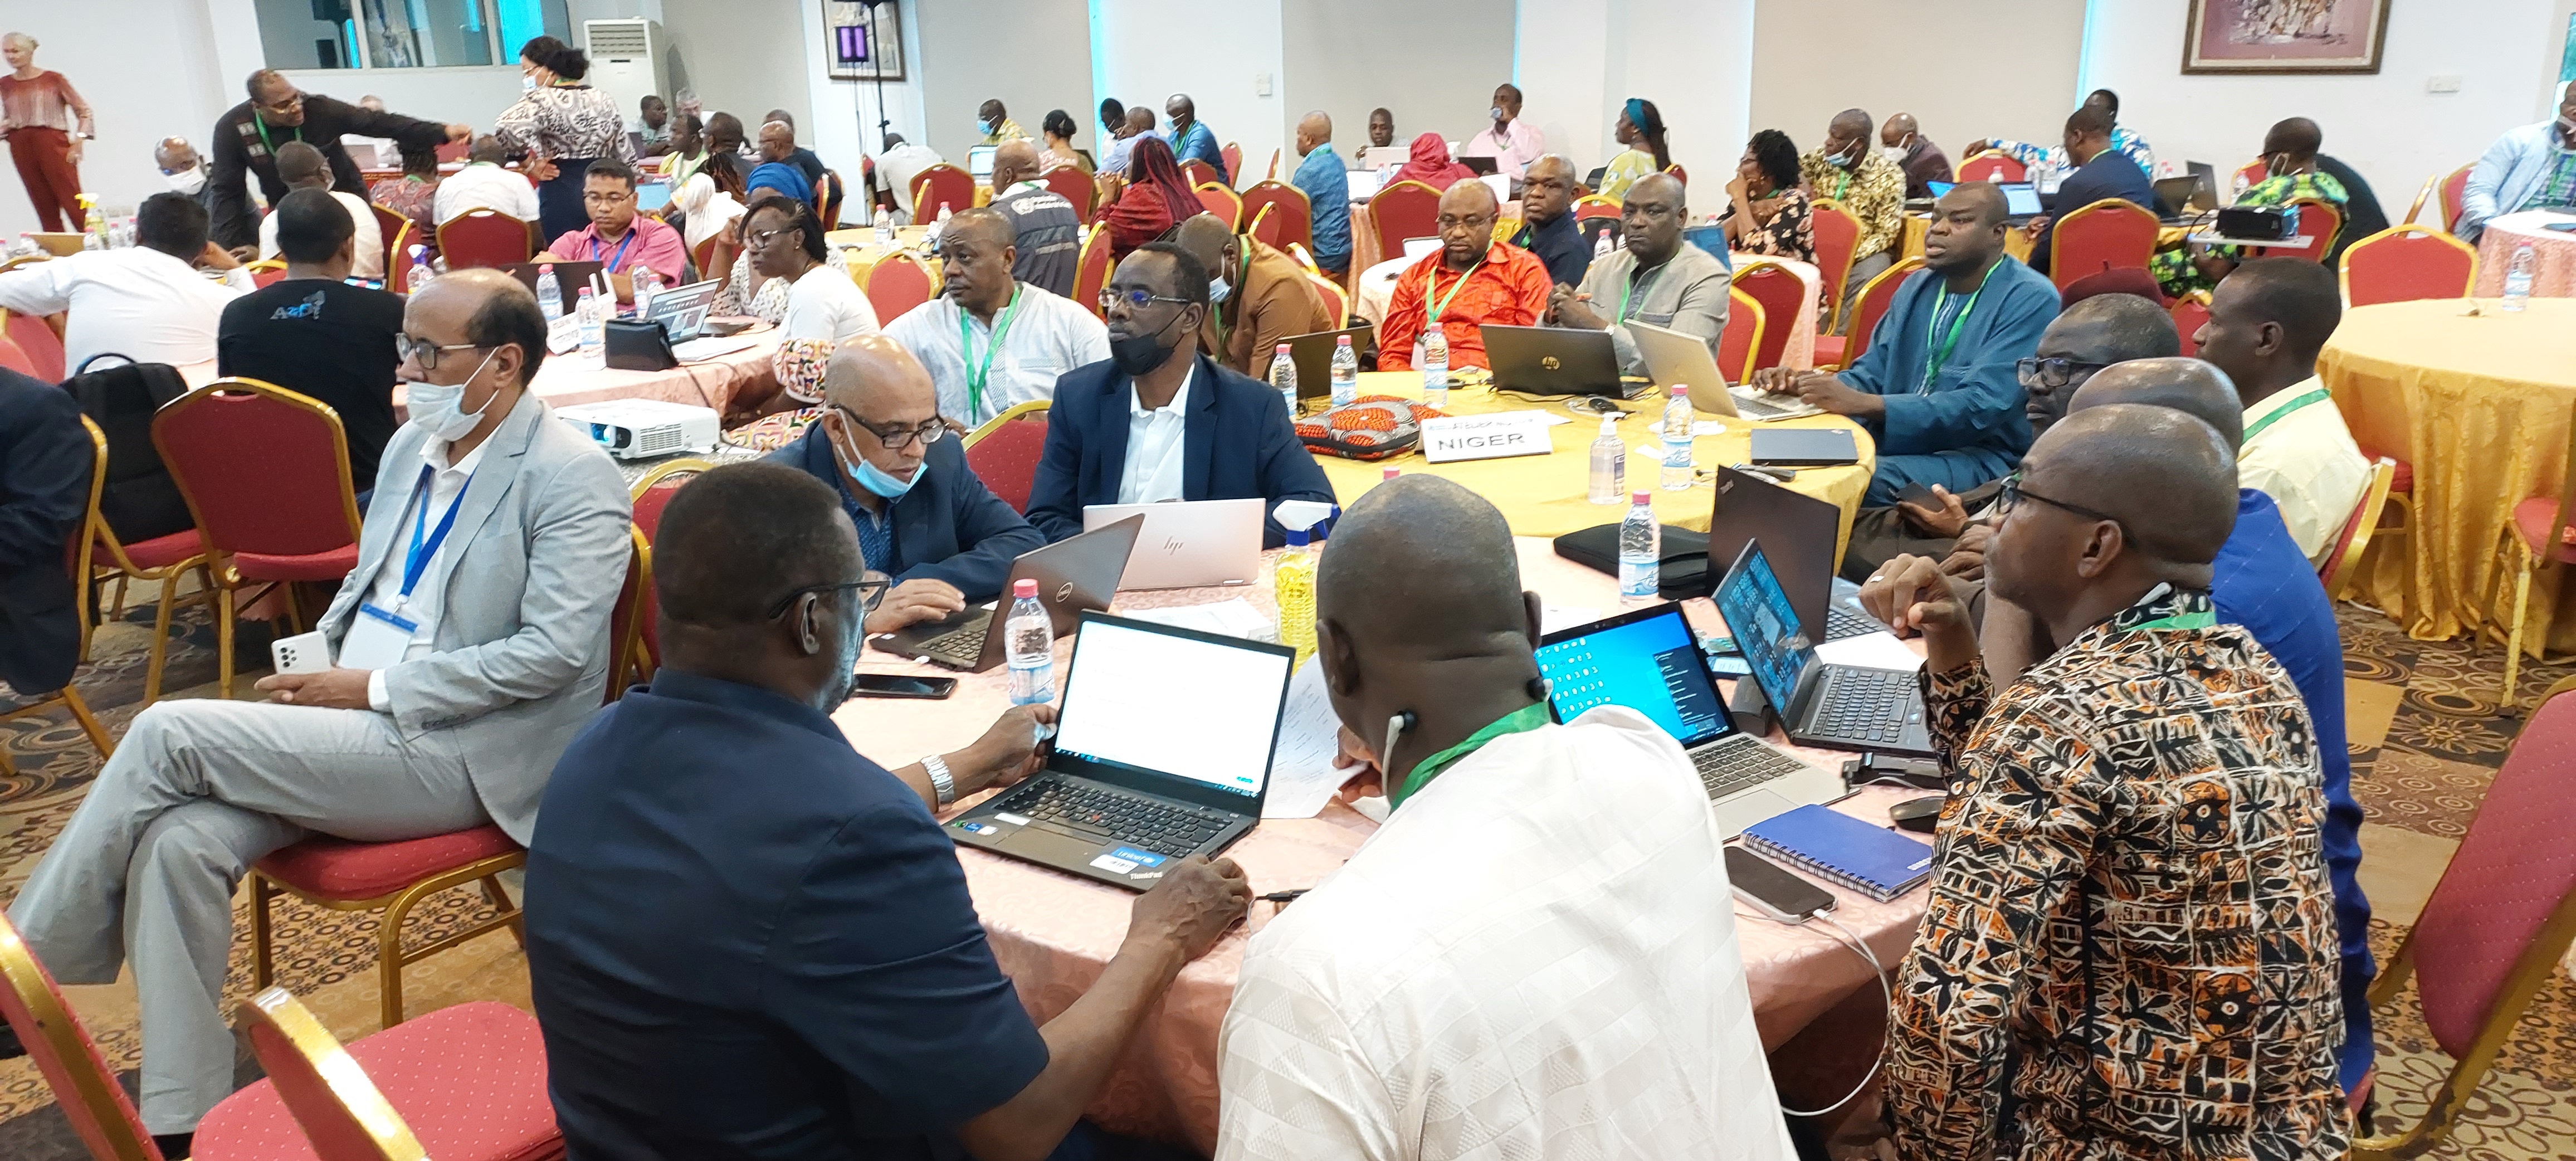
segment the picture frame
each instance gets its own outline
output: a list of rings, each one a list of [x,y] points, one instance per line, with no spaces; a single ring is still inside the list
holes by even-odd
[[[2391,0],[2190,0],[2183,40],[2182,73],[2265,75],[2296,74],[2375,74],[2380,72]]]
[[[899,4],[892,0],[821,0],[825,33],[823,50],[829,77],[836,81],[904,81],[906,77]]]

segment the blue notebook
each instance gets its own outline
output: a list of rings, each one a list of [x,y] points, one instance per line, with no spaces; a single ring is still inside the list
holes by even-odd
[[[1759,852],[1884,903],[1928,880],[1934,851],[1927,843],[1849,816],[1822,805],[1807,805],[1758,823],[1742,832],[1745,843]]]

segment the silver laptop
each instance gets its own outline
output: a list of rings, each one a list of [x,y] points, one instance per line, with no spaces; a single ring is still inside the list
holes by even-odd
[[[664,324],[669,341],[676,345],[699,337],[703,334],[706,317],[721,287],[721,280],[709,279],[668,288],[654,295],[645,312],[644,321],[658,321]]]
[[[1795,418],[1823,413],[1820,409],[1788,397],[1771,395],[1749,386],[1730,385],[1707,344],[1696,336],[1633,320],[1625,324],[1646,362],[1650,376],[1659,391],[1668,391],[1674,385],[1687,385],[1694,406],[1705,412],[1757,421]]]
[[[1550,703],[1560,721],[1570,721],[1595,706],[1614,703],[1644,715],[1671,735],[1695,764],[1724,837],[1731,838],[1747,827],[1800,806],[1835,801],[1848,793],[1840,775],[1809,763],[1739,729],[1708,671],[1679,604],[1663,603],[1544,636],[1535,658],[1550,684]]]
[[[1160,589],[1251,584],[1259,574],[1266,501],[1258,498],[1128,505],[1087,505],[1084,510],[1085,532],[1137,515],[1146,517],[1120,582],[1121,590]]]

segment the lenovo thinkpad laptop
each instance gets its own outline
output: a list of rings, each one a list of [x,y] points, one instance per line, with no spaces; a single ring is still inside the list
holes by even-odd
[[[1812,642],[1839,640],[1888,629],[1860,608],[1857,587],[1835,575],[1835,549],[1840,536],[1841,511],[1834,504],[1805,495],[1751,473],[1720,466],[1715,483],[1715,500],[1708,533],[1706,576],[1719,579],[1750,544],[1761,542],[1804,632]]]
[[[876,638],[874,646],[887,653],[916,656],[943,667],[981,673],[1005,662],[1007,609],[1002,606],[1020,579],[1036,580],[1040,601],[1049,613],[1057,637],[1070,632],[1082,612],[1108,609],[1145,519],[1139,514],[1034,550],[1017,557],[998,601],[967,609],[940,621],[917,624]]]
[[[1927,757],[1935,754],[1925,725],[1918,673],[1822,663],[1759,543],[1747,543],[1715,594],[1718,608],[1758,687],[1778,714],[1788,738],[1802,745]]]

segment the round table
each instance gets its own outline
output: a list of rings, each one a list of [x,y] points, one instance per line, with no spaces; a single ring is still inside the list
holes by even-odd
[[[2409,301],[2351,308],[2320,355],[2318,367],[2365,455],[2397,457],[2413,466],[2415,507],[2411,534],[2377,542],[2360,580],[2369,602],[2403,614],[2404,627],[2415,639],[2448,639],[2466,628],[2499,624],[2510,611],[2510,584],[2493,610],[2481,607],[2495,578],[2494,548],[2514,505],[2529,497],[2555,494],[2565,473],[2571,409],[2576,409],[2576,299],[2541,298],[2519,314],[2501,312],[2495,299]],[[2576,650],[2576,617],[2560,604],[2559,569],[2536,575],[2525,636],[2534,649]],[[2390,542],[2404,546],[2403,559],[2378,548]]]
[[[1464,416],[1537,409],[1572,420],[1550,428],[1552,451],[1545,455],[1430,465],[1418,451],[1391,459],[1365,462],[1326,456],[1316,457],[1345,507],[1383,479],[1384,468],[1435,474],[1467,486],[1500,507],[1516,535],[1547,538],[1620,520],[1625,506],[1594,505],[1587,500],[1590,444],[1599,436],[1599,417],[1573,414],[1562,405],[1519,399],[1479,387],[1451,389],[1447,413]],[[1842,512],[1841,536],[1847,539],[1852,519],[1874,471],[1874,443],[1858,425],[1836,415],[1774,422],[1787,427],[1845,427],[1853,430],[1863,458],[1856,466],[1800,469],[1791,488],[1835,504]],[[1625,472],[1629,488],[1653,491],[1656,516],[1664,526],[1706,531],[1714,505],[1714,487],[1705,480],[1687,490],[1667,492],[1658,487],[1659,459],[1632,454]],[[1746,461],[1752,422],[1722,418],[1726,431],[1694,439],[1694,464],[1702,469]],[[1656,448],[1660,437],[1647,429],[1661,417],[1657,399],[1627,402],[1632,411],[1617,430],[1631,448]],[[1360,394],[1420,399],[1419,372],[1369,372],[1360,375]]]
[[[1277,913],[1274,905],[1255,903],[1246,923],[1189,966],[1129,1045],[1106,1089],[1086,1113],[1108,1129],[1187,1145],[1203,1155],[1213,1151],[1217,1124],[1217,1038],[1249,938]],[[1033,1017],[1043,1022],[1063,1012],[1092,984],[1125,935],[1134,894],[976,849],[957,851],[994,955]],[[1869,968],[1845,946],[1820,930],[1771,923],[1738,903],[1736,923],[1757,1025],[1766,1049],[1777,1049],[1811,1021],[1872,983]],[[872,652],[862,659],[862,671],[957,676],[958,691],[943,701],[851,700],[833,715],[856,749],[889,769],[962,747],[980,735],[1007,705],[1005,670],[958,674]],[[1256,893],[1313,887],[1339,868],[1376,829],[1375,823],[1336,802],[1314,819],[1267,819],[1225,853],[1243,866]],[[1517,545],[1522,584],[1555,605],[1582,606],[1607,616],[1618,609],[1613,578],[1558,558],[1544,540],[1522,538]],[[1894,964],[1905,954],[1926,904],[1921,889],[1884,904],[1820,882],[1838,898],[1834,914],[1865,940],[1883,963]],[[1112,611],[1242,598],[1275,617],[1266,586],[1121,593]],[[1836,808],[1885,826],[1886,806],[1921,793],[1873,786],[1838,804]],[[1702,599],[1685,605],[1694,622],[1713,630],[1720,624],[1712,606]],[[1802,750],[1806,758],[1832,768],[1843,759],[1838,753]],[[1057,641],[1058,673],[1070,664],[1071,637]],[[949,816],[981,800],[963,798]]]
[[[1777,265],[1796,273],[1808,289],[1782,352],[1781,365],[1801,370],[1813,367],[1813,347],[1818,325],[1818,305],[1821,274],[1815,265],[1790,259],[1740,253],[1729,256],[1734,270],[1741,271],[1748,263],[1763,262]],[[1354,313],[1374,326],[1383,323],[1396,281],[1414,259],[1396,257],[1365,268],[1355,277]]]
[[[2544,210],[2531,210],[2493,217],[2485,226],[2479,242],[2479,271],[2474,294],[2485,298],[2502,295],[2504,278],[2517,251],[2522,246],[2531,246],[2536,258],[2532,296],[2560,298],[2576,297],[2576,233],[2548,229],[2546,224],[2576,222],[2576,216]]]

